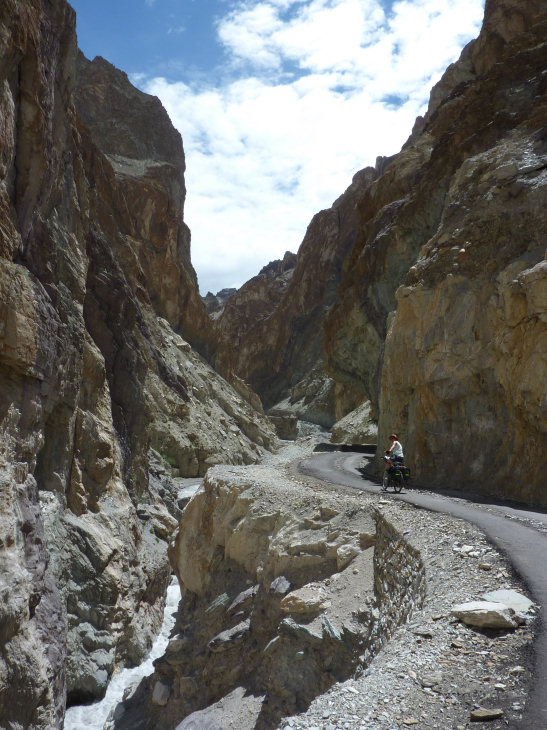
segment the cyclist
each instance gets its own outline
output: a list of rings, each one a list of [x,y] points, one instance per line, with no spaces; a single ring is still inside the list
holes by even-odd
[[[390,443],[390,447],[384,451],[384,459],[386,463],[382,489],[381,491],[387,491],[387,487],[391,481],[388,475],[394,467],[403,467],[404,461],[403,447],[396,434],[390,434],[389,439]],[[400,492],[403,485],[403,477],[406,481],[410,476],[409,473],[408,476],[402,476],[398,475],[397,480],[394,485],[396,492]]]
[[[404,462],[403,448],[396,434],[389,434],[390,447],[383,453],[390,458],[387,462],[387,466],[390,467],[394,466],[397,462],[401,464]]]

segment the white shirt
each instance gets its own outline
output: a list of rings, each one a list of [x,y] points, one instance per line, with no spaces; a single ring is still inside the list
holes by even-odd
[[[401,443],[398,441],[394,441],[393,444],[393,448],[391,452],[392,456],[404,458],[403,455],[403,449]]]

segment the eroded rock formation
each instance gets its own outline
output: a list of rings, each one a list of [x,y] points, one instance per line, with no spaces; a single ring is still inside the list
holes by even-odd
[[[124,75],[99,58],[90,63],[77,54],[73,12],[64,0],[3,0],[0,13],[0,723],[47,730],[62,726],[65,703],[100,697],[115,666],[140,660],[159,624],[171,568],[165,555],[179,516],[177,476],[199,476],[215,463],[251,464],[277,441],[256,397],[233,373],[227,339],[241,326],[236,371],[259,390],[269,408],[284,400],[281,411],[325,425],[368,398],[367,417],[379,418],[380,441],[393,429],[399,431],[419,481],[487,491],[546,505],[541,449],[545,440],[546,322],[546,17],[542,0],[488,0],[483,31],[432,92],[430,108],[397,158],[357,174],[348,192],[312,221],[298,255],[266,269],[262,278],[233,297],[220,330],[207,316],[190,261],[190,236],[184,221],[184,160],[182,143],[158,101],[133,89]],[[345,511],[311,495],[291,501],[282,478],[236,469],[210,470],[204,487],[187,509],[170,557],[185,591],[178,631],[147,692],[134,698],[148,707],[142,723],[188,715],[202,705],[195,683],[211,677],[209,703],[247,683],[260,699],[257,710],[267,724],[302,706],[390,633],[378,628],[373,608],[391,592],[411,602],[386,620],[396,623],[423,593],[419,554],[392,548],[400,537],[377,515],[377,564],[371,559],[371,515],[360,509]],[[351,573],[355,565],[371,575],[369,602],[351,604]],[[341,595],[356,609],[338,622],[331,611]],[[339,391],[324,373],[323,326],[326,309],[335,303],[325,327],[328,366]],[[311,654],[305,677],[294,678],[300,650]],[[318,583],[341,585],[328,607]],[[194,608],[206,618],[189,631],[183,622]],[[398,577],[405,569],[409,582],[398,594]]]
[[[373,417],[371,404],[370,401],[366,401],[357,408],[351,411],[345,416],[334,424],[331,429],[331,439],[333,443],[350,445],[353,444],[367,444],[374,445],[377,441],[377,423]]]
[[[156,672],[115,710],[117,729],[207,727],[203,714],[192,714],[219,701],[238,703],[233,709],[239,727],[276,728],[282,716],[305,710],[313,698],[336,682],[351,676],[357,666],[367,665],[399,623],[423,601],[425,586],[422,560],[388,521],[361,504],[360,497],[316,492],[274,467],[216,467],[208,471],[202,487],[182,514],[178,534],[170,549],[170,559],[183,591],[175,631],[163,658],[156,662]]]
[[[328,429],[337,419],[335,383],[324,372],[323,322],[326,312],[335,300],[343,263],[353,245],[357,228],[355,203],[376,177],[386,161],[380,158],[377,168],[366,168],[355,175],[351,185],[333,204],[331,208],[320,212],[312,219],[295,260],[293,254],[288,267],[287,254],[281,262],[274,262],[256,277],[247,282],[229,301],[219,321],[220,328],[235,344],[234,369],[261,397],[265,407],[276,417],[286,415],[312,422]],[[361,392],[350,403],[357,406],[363,397]]]
[[[398,431],[419,480],[424,483],[479,490],[542,505],[547,505],[543,470],[536,454],[546,437],[547,316],[545,295],[547,265],[545,259],[547,186],[545,120],[547,116],[547,98],[544,72],[547,58],[545,7],[540,2],[486,2],[484,26],[477,41],[469,45],[433,91],[427,116],[418,122],[408,143],[383,174],[360,198],[358,238],[345,266],[338,299],[326,322],[327,363],[332,376],[362,388],[379,412],[379,439],[382,444],[390,431]]]
[[[177,485],[166,472],[163,485],[149,474],[161,464],[186,476],[202,474],[212,462],[251,463],[276,441],[259,407],[258,400],[238,378],[231,378],[243,398],[206,363],[205,356],[230,378],[229,361],[199,296],[189,254],[189,233],[184,223],[184,158],[181,140],[158,101],[133,89],[125,76],[100,59],[90,63],[77,55],[74,12],[64,0],[25,2],[6,0],[0,7],[0,456],[1,467],[0,570],[0,724],[49,729],[62,726],[65,703],[101,696],[115,665],[140,661],[161,621],[165,590],[170,573],[165,547],[176,522]]]

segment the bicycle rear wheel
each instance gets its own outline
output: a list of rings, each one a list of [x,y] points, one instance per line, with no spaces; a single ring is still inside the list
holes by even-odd
[[[400,493],[401,492],[404,485],[403,477],[400,475],[395,475],[391,477],[391,482],[396,493]]]

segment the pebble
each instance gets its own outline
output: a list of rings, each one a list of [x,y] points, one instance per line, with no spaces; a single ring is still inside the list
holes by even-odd
[[[503,716],[503,710],[500,708],[492,709],[483,707],[473,710],[470,714],[470,718],[472,722],[480,722],[497,719]]]

